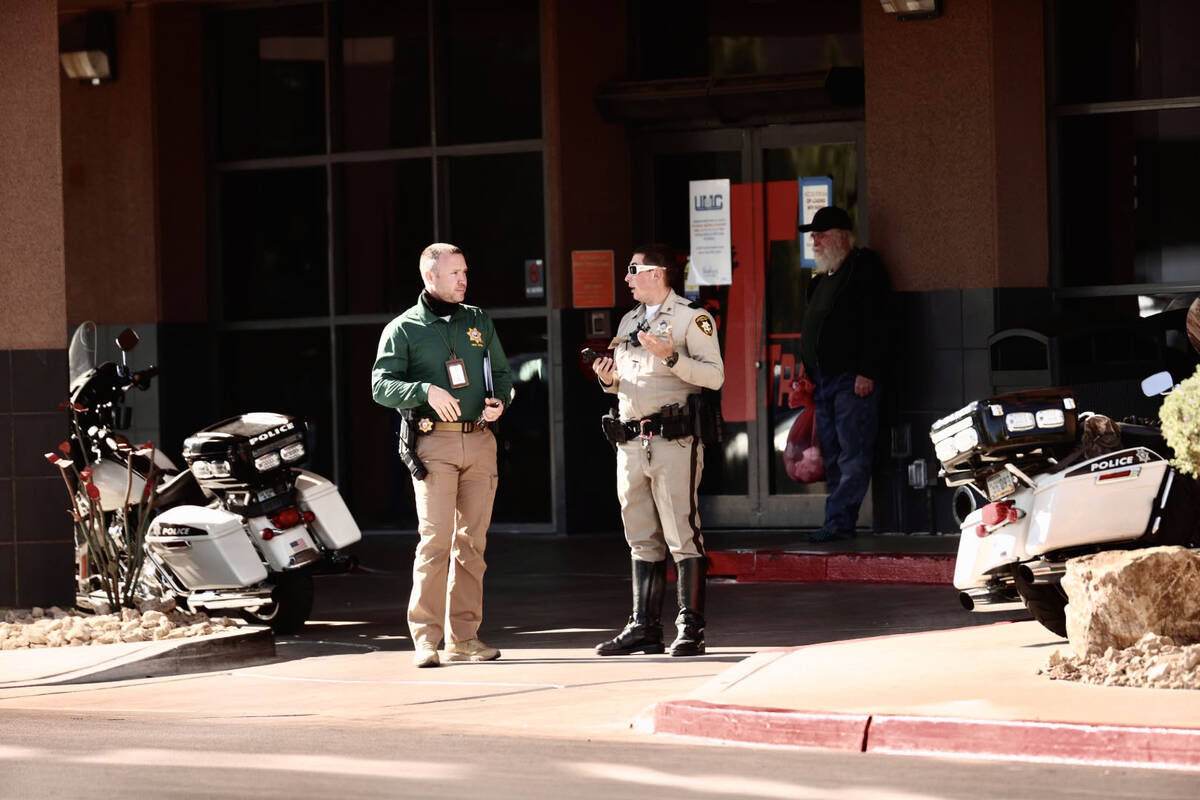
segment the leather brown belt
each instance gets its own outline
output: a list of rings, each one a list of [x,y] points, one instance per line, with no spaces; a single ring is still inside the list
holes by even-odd
[[[434,421],[432,430],[437,431],[446,431],[468,433],[484,429],[473,422],[454,422]]]

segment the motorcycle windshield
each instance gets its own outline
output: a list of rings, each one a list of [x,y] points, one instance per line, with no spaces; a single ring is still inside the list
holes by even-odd
[[[68,349],[69,365],[69,386],[74,387],[80,377],[96,366],[97,362],[97,329],[95,323],[91,321],[85,321],[75,330]]]

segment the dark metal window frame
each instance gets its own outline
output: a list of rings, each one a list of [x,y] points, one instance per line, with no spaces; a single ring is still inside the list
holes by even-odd
[[[542,104],[542,138],[509,141],[446,145],[438,143],[439,57],[436,21],[438,0],[427,0],[427,24],[429,72],[430,142],[428,146],[366,151],[334,151],[332,133],[335,108],[332,84],[331,42],[339,32],[333,30],[337,18],[332,9],[337,0],[295,0],[291,2],[253,2],[214,8],[212,14],[295,5],[322,5],[324,19],[324,100],[325,152],[313,155],[218,161],[214,145],[209,152],[210,173],[215,177],[234,172],[319,167],[325,170],[326,196],[328,315],[292,318],[232,321],[224,318],[220,180],[212,180],[209,201],[209,229],[210,323],[217,333],[227,332],[327,328],[330,346],[332,441],[335,484],[340,478],[343,456],[339,360],[339,325],[384,325],[396,315],[390,313],[344,314],[337,313],[336,276],[338,246],[344,233],[338,230],[335,209],[339,201],[333,173],[337,165],[355,163],[390,163],[407,160],[425,160],[432,168],[432,241],[440,241],[448,203],[442,178],[447,158],[466,156],[536,153],[542,154],[543,197],[548,197],[548,167],[545,140],[545,103]],[[493,319],[539,318],[546,322],[550,397],[547,427],[550,432],[551,517],[549,523],[493,524],[493,530],[544,533],[556,531],[565,511],[565,480],[560,467],[564,461],[561,362],[555,355],[560,348],[559,315],[552,307],[554,275],[546,269],[544,301],[541,305],[488,308]],[[543,250],[547,258],[550,250],[547,216],[543,213]],[[544,43],[546,34],[539,3],[539,41]],[[210,142],[215,142],[215,131],[210,127]],[[215,125],[215,115],[210,115],[209,125]]]
[[[1047,120],[1048,184],[1050,223],[1051,291],[1055,300],[1062,299],[1147,295],[1200,292],[1200,281],[1165,283],[1136,283],[1113,285],[1063,286],[1062,182],[1059,170],[1059,120],[1075,117],[1193,109],[1200,108],[1200,96],[1169,97],[1123,101],[1063,104],[1057,104],[1058,72],[1057,68],[1056,29],[1058,13],[1061,3],[1046,3],[1044,19]]]

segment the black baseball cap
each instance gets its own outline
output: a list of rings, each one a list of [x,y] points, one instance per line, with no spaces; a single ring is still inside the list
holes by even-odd
[[[798,226],[798,231],[802,233],[811,231],[822,232],[838,229],[853,231],[853,224],[848,212],[836,206],[828,206],[820,209],[815,213],[811,223]]]

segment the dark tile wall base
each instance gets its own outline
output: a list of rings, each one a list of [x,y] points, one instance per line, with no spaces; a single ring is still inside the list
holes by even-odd
[[[65,399],[68,377],[66,349],[0,351],[0,607],[67,606],[74,604],[72,530],[65,508],[70,500],[56,470],[41,455],[54,449],[65,436],[65,423],[57,404]]]

